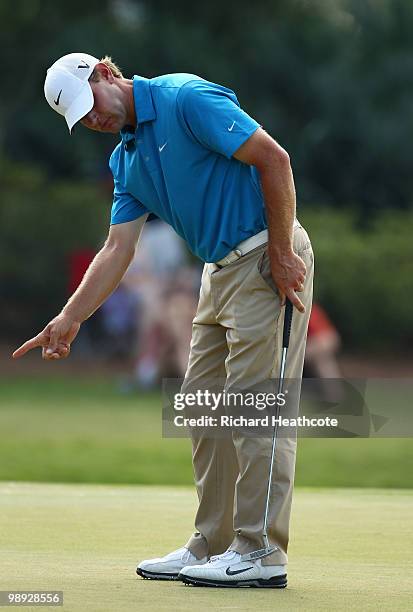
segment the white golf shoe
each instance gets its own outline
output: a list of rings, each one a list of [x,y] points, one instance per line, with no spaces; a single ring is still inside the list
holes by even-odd
[[[252,587],[283,588],[287,586],[286,565],[279,565],[263,566],[260,559],[253,561],[243,561],[240,553],[229,550],[220,555],[212,556],[207,564],[192,564],[185,567],[180,571],[179,578],[186,584],[197,586],[236,587]]]
[[[207,562],[208,558],[198,559],[187,547],[183,547],[161,558],[156,558],[142,561],[138,566],[136,570],[137,574],[144,578],[164,580],[177,580],[179,572],[185,567],[189,567],[194,564],[201,565]]]

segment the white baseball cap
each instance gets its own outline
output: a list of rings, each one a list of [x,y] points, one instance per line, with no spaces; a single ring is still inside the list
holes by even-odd
[[[53,64],[47,71],[44,87],[45,97],[50,106],[57,112],[65,117],[70,133],[71,133],[73,126],[91,110],[94,104],[94,99],[92,90],[88,79],[92,73],[96,65],[100,60],[88,54],[82,53],[72,53],[62,57]]]

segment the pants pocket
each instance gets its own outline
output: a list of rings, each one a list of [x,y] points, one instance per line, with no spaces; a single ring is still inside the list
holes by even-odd
[[[270,263],[267,247],[263,253],[260,257],[257,262],[257,270],[259,281],[265,283],[266,286],[273,291],[275,295],[279,296],[278,289],[273,280],[271,272]]]

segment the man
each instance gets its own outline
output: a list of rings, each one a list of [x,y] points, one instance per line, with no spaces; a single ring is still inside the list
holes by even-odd
[[[295,188],[288,154],[241,108],[233,91],[190,74],[176,74],[147,79],[137,76],[129,81],[108,56],[101,61],[87,54],[74,53],[61,58],[48,70],[44,92],[51,107],[65,117],[70,131],[77,122],[93,130],[114,133],[120,131],[121,139],[109,160],[114,179],[114,200],[108,238],[86,273],[81,284],[58,315],[43,330],[13,353],[18,358],[34,347],[41,347],[44,360],[66,358],[82,322],[88,318],[118,285],[132,259],[139,234],[150,212],[168,222],[186,241],[190,249],[205,262],[198,309],[194,322],[190,355],[184,389],[206,379],[212,381],[224,376],[226,390],[260,384],[277,375],[284,298],[289,298],[299,313],[294,316],[286,376],[301,378],[312,292],[313,256],[308,236],[295,218]],[[245,436],[235,429],[230,440],[193,435],[193,463],[199,503],[195,524],[197,530],[185,546],[164,557],[141,562],[136,571],[145,578],[182,579],[195,585],[284,587],[287,583],[286,571],[288,535],[295,462],[295,439],[278,439],[269,511],[268,535],[274,552],[252,561],[248,554],[264,547],[262,534],[271,439]]]

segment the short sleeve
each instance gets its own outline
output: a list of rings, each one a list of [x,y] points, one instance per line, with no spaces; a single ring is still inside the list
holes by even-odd
[[[178,100],[178,104],[182,119],[194,138],[202,145],[229,158],[233,155],[236,151],[260,126],[255,120],[242,110],[234,92],[224,87],[205,81],[193,81],[183,86]]]
[[[142,203],[129,193],[122,190],[121,186],[116,179],[113,194],[113,203],[111,211],[111,225],[119,224],[135,220],[141,216],[149,212]]]

